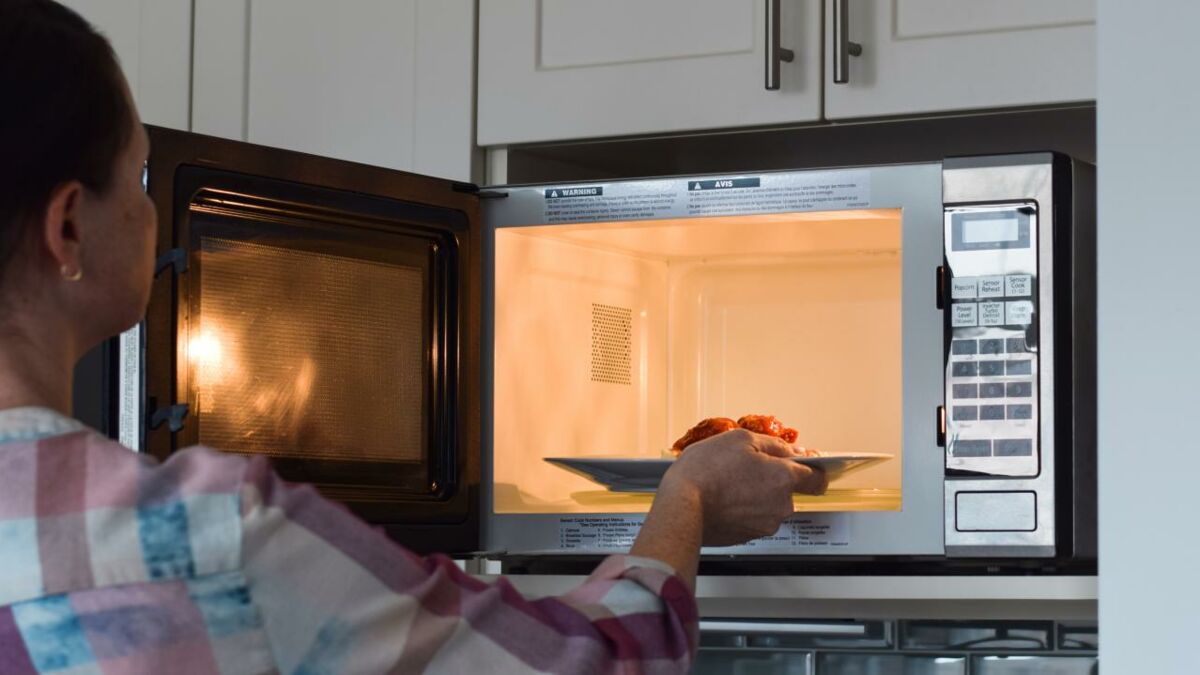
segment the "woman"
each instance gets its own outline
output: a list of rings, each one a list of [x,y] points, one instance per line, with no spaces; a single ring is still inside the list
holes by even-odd
[[[0,88],[10,99],[0,110],[0,521],[0,672],[291,673],[472,672],[673,672],[686,670],[696,646],[696,608],[692,591],[700,544],[729,545],[771,533],[792,510],[791,492],[822,493],[825,477],[787,460],[791,447],[776,439],[736,430],[696,444],[669,470],[630,555],[608,557],[583,585],[562,597],[528,601],[503,580],[489,586],[462,573],[445,557],[417,558],[307,488],[282,484],[265,462],[193,447],[158,466],[67,418],[73,363],[90,348],[138,321],[148,300],[155,249],[156,215],[139,182],[149,143],[108,44],[74,13],[49,0],[6,0],[0,7]]]

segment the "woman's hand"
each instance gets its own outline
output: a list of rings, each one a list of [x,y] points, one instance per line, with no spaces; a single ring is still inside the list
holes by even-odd
[[[818,495],[825,491],[827,483],[824,473],[796,463],[792,447],[780,439],[736,429],[691,445],[665,474],[651,508],[630,554],[657,559],[669,564],[693,588],[701,545],[718,546],[737,544],[774,533],[785,518],[793,513],[792,493],[797,492]]]
[[[794,512],[792,497],[794,492],[816,495],[824,493],[827,483],[824,473],[791,460],[795,453],[790,445],[781,439],[737,429],[723,433],[690,446],[667,472],[659,489],[659,499],[670,498],[673,493],[694,492],[702,511],[702,539],[705,546],[733,545],[775,533],[784,519]]]

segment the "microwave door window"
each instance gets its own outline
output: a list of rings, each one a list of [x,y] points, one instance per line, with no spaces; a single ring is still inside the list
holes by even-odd
[[[420,463],[424,462],[426,348],[423,328],[426,292],[423,269],[235,239],[201,236],[200,241],[200,285],[198,315],[192,318],[186,344],[200,443],[228,451],[266,455],[278,459],[364,463]]]

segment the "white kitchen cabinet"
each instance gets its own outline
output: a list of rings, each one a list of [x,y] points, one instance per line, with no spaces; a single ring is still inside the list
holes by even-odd
[[[319,0],[196,0],[192,110],[194,131],[320,155],[459,180],[471,180],[473,167],[474,53],[475,2],[471,0],[356,0],[336,3]]]
[[[821,0],[779,0],[780,46],[794,51],[794,60],[781,64],[779,90],[766,89],[766,33],[772,0],[606,0],[486,0],[479,3],[479,88],[478,141],[485,146],[541,141],[751,126],[817,120],[821,113]]]
[[[848,83],[834,83],[833,72],[838,46],[834,30],[834,13],[840,0],[826,0],[825,116],[830,120],[973,109],[1049,104],[1095,99],[1095,0],[904,0],[892,3],[873,0],[846,0],[848,41],[862,45],[861,55],[849,57]]]
[[[108,38],[118,58],[144,123],[184,130],[189,129],[192,0],[61,0],[64,4],[78,12]]]

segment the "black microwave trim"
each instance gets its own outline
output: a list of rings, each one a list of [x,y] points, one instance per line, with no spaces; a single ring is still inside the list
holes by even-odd
[[[364,228],[383,227],[401,203],[414,230],[453,241],[453,255],[443,256],[444,281],[432,291],[458,318],[455,338],[439,345],[447,373],[434,379],[445,390],[446,410],[435,423],[445,437],[444,467],[455,479],[434,499],[403,498],[396,495],[349,494],[333,485],[324,491],[417,553],[433,552],[464,553],[479,550],[481,525],[480,488],[481,442],[479,404],[480,360],[479,341],[482,282],[479,198],[458,188],[452,181],[212,137],[148,126],[152,146],[146,186],[159,218],[158,254],[163,255],[186,243],[175,230],[176,217],[192,198],[176,199],[176,181],[184,166],[269,182],[284,189],[283,199],[304,208],[326,209],[326,216],[350,204]],[[176,316],[182,292],[180,276],[190,273],[179,269],[173,274],[165,272],[156,279],[143,329],[145,338],[144,451],[163,460],[178,448],[183,437],[163,425],[151,429],[148,420],[176,402],[177,383]],[[107,430],[114,437],[117,431],[116,372],[115,338],[107,348],[105,382],[109,400]],[[186,416],[181,431],[189,429]]]
[[[457,307],[445,297],[458,262],[456,231],[410,227],[412,204],[378,204],[380,213],[371,218],[359,208],[364,201],[309,186],[278,185],[271,179],[224,172],[205,167],[181,166],[175,175],[176,241],[188,255],[188,273],[179,278],[179,311],[176,324],[179,334],[188,333],[200,309],[200,288],[205,271],[200,249],[204,238],[281,244],[293,249],[405,266],[421,270],[426,292],[422,301],[427,310],[422,319],[424,405],[420,415],[425,421],[420,462],[355,461],[291,456],[272,459],[274,468],[287,480],[314,483],[318,489],[347,501],[436,500],[453,491],[457,478],[453,462],[458,444],[453,432],[457,381],[454,362],[440,356],[457,350]],[[204,414],[194,407],[195,392],[189,369],[182,362],[177,377],[176,400],[191,404],[189,418],[200,420]],[[199,443],[197,423],[190,423],[173,436],[175,449]],[[463,223],[452,223],[460,231]]]

